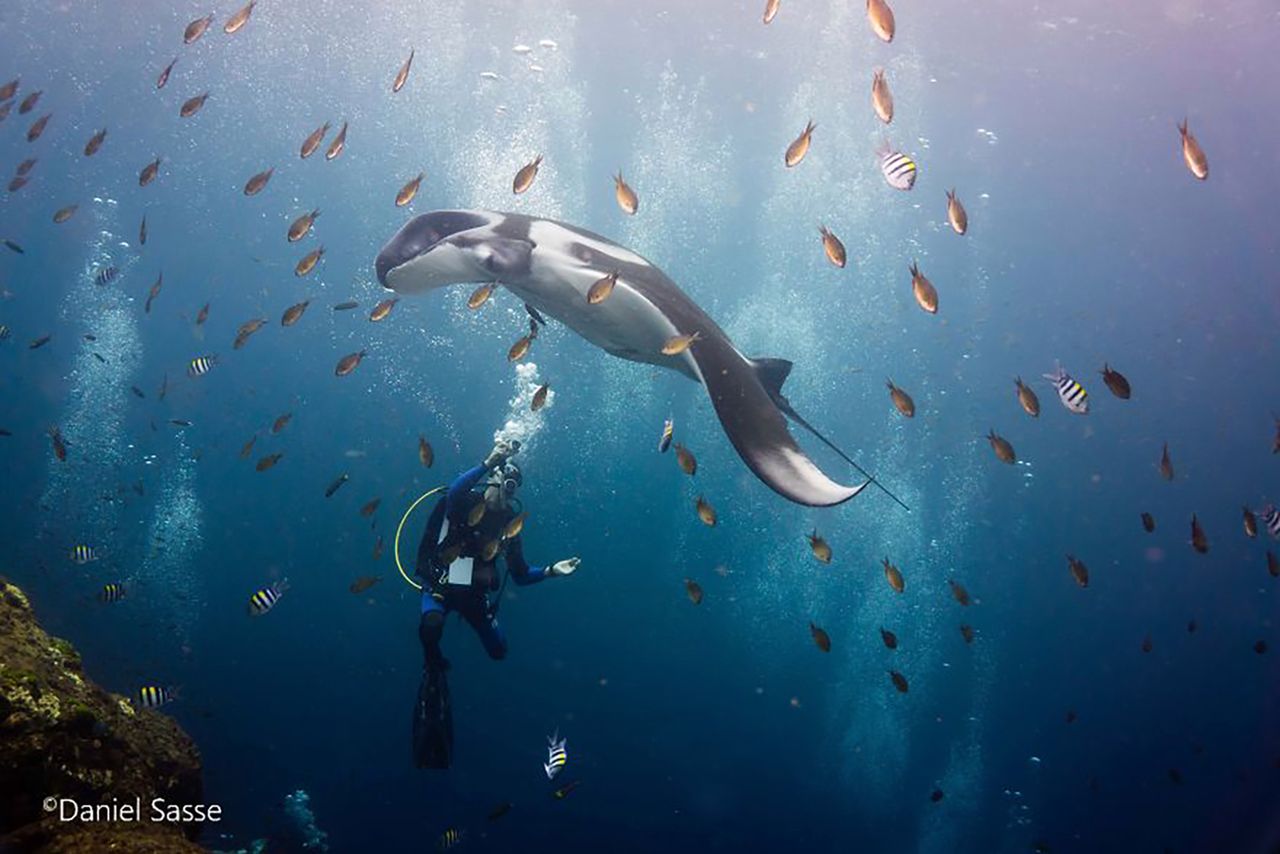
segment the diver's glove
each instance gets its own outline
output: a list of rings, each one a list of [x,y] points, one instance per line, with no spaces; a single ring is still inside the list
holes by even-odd
[[[580,558],[576,557],[559,561],[551,565],[548,569],[549,574],[555,576],[568,576],[574,573],[580,564]]]
[[[511,443],[504,439],[499,439],[495,444],[488,456],[484,459],[484,464],[487,469],[492,469],[502,464],[518,450],[518,446]]]

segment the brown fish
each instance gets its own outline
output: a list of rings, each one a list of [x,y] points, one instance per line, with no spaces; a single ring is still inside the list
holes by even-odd
[[[282,457],[283,453],[278,452],[263,457],[258,460],[256,467],[256,472],[263,472],[274,467]]]
[[[348,590],[353,594],[358,594],[362,593],[370,588],[380,581],[381,576],[361,576],[351,583]]]
[[[49,434],[55,456],[59,461],[66,461],[67,457],[67,446],[62,436],[58,427],[54,426],[49,428]]]
[[[253,175],[246,183],[243,189],[244,196],[253,196],[259,193],[266,187],[274,172],[274,167]]]
[[[270,321],[265,318],[255,318],[247,321],[240,325],[233,345],[233,349],[241,349],[250,337]]]
[[[1280,577],[1280,561],[1269,549],[1267,552],[1267,557],[1268,571],[1271,577]]]
[[[379,302],[371,311],[370,318],[370,322],[380,322],[387,318],[399,300],[398,296],[397,298],[389,298]]]
[[[1188,123],[1185,118],[1178,126],[1181,139],[1182,151],[1185,164],[1193,176],[1202,181],[1208,179],[1209,169],[1206,155],[1195,137],[1188,129]]]
[[[1012,464],[1016,462],[1016,456],[1012,445],[1005,439],[994,433],[994,430],[990,430],[988,434],[987,438],[994,453],[998,460],[1008,464]]]
[[[404,86],[408,78],[414,57],[414,51],[412,48],[410,54],[398,71],[393,81],[392,88],[393,93],[398,93]]]
[[[966,644],[972,644],[975,634],[973,628],[967,624],[962,624],[960,627],[960,631]]]
[[[501,542],[495,538],[487,542],[481,550],[480,559],[485,562],[492,562],[497,556],[501,548]]]
[[[528,512],[521,512],[510,520],[505,527],[503,533],[503,538],[509,540],[518,537],[521,533],[528,517]]]
[[[202,326],[207,320],[209,316],[211,303],[205,303],[198,312],[194,323],[198,326]]]
[[[689,334],[671,336],[665,341],[661,349],[662,354],[669,356],[676,356],[684,353],[695,342],[701,340],[700,330]]]
[[[381,502],[381,498],[374,498],[365,503],[360,509],[360,516],[367,518],[373,515],[377,510]]]
[[[477,500],[470,509],[466,518],[466,523],[468,527],[476,527],[484,517],[487,509],[486,503],[482,500]]]
[[[62,208],[55,212],[53,216],[53,222],[56,224],[61,224],[66,222],[73,217],[78,209],[78,204],[73,204]]]
[[[7,101],[15,95],[20,84],[20,79],[14,79],[0,86],[0,101]]]
[[[702,496],[698,496],[695,503],[696,512],[700,520],[709,527],[714,527],[717,523],[717,516],[714,509]]]
[[[297,264],[295,268],[295,276],[300,277],[308,275],[316,266],[325,253],[325,248],[323,245],[305,255]]]
[[[903,593],[905,589],[905,581],[903,576],[899,569],[889,561],[886,556],[883,560],[884,572],[886,579],[893,590],[898,593]]]
[[[829,653],[831,649],[831,643],[830,638],[826,631],[816,625],[812,621],[809,624],[811,635],[816,646],[824,653]]]
[[[18,114],[24,115],[32,111],[40,100],[42,94],[42,90],[35,90],[24,97],[19,106]]]
[[[1174,471],[1169,454],[1167,441],[1163,447],[1161,460],[1159,466],[1159,474],[1167,481],[1172,481],[1174,478]]]
[[[825,255],[831,264],[839,268],[844,268],[846,264],[846,251],[844,246],[837,236],[827,229],[825,225],[819,224],[819,230]]]
[[[472,310],[476,310],[483,306],[490,298],[497,286],[497,281],[479,286],[469,297],[467,301],[468,308]]]
[[[341,358],[337,364],[335,370],[335,375],[339,377],[343,377],[352,373],[358,366],[368,351],[362,350],[357,352],[349,354]]]
[[[421,183],[425,174],[420,172],[417,176],[409,181],[400,189],[395,198],[395,206],[399,207],[403,207],[409,204],[414,198],[418,192]]]
[[[14,177],[8,185],[8,192],[12,193],[18,191],[28,183],[30,179],[26,176],[20,175]]]
[[[894,111],[894,102],[892,94],[886,79],[884,69],[877,68],[873,73],[873,82],[871,91],[873,108],[876,114],[884,124],[888,124],[892,122]]]
[[[28,158],[20,163],[17,168],[15,174],[20,177],[28,175],[34,167],[38,161],[38,158]]]
[[[620,272],[615,270],[593,283],[589,288],[586,294],[586,300],[589,305],[597,305],[607,299],[612,293],[617,283]]]
[[[912,418],[915,413],[915,407],[913,399],[905,392],[896,386],[891,379],[887,379],[887,384],[893,404],[899,413],[905,417]]]
[[[810,119],[801,133],[788,147],[784,155],[784,163],[786,167],[790,168],[799,164],[807,154],[811,144],[811,136],[817,125]]]
[[[52,114],[46,114],[34,122],[27,131],[26,138],[28,142],[33,142],[39,138],[43,133],[50,119]]]
[[[833,556],[833,552],[829,545],[823,538],[819,536],[815,528],[811,535],[807,536],[811,550],[815,558],[820,562],[824,564],[830,564]]]
[[[540,165],[543,159],[542,155],[538,153],[533,160],[519,169],[513,180],[513,193],[517,195],[522,194],[528,190],[532,185],[537,176]]]
[[[154,301],[159,295],[163,287],[163,273],[161,272],[155,282],[151,287],[144,308],[145,313],[149,314]]]
[[[638,208],[638,198],[635,192],[623,178],[621,171],[614,177],[615,183],[615,196],[617,203],[624,213],[631,215],[637,214]]]
[[[141,221],[139,229],[139,246],[145,246],[148,234],[147,225],[147,217],[144,215]]]
[[[228,20],[224,26],[224,33],[230,35],[236,33],[245,26],[249,19],[258,0],[250,0],[247,4],[232,15]]]
[[[147,187],[157,176],[162,160],[159,156],[153,162],[145,166],[141,171],[139,175],[139,187]]]
[[[699,605],[703,599],[703,590],[699,584],[691,579],[685,577],[684,582],[687,596],[694,605]]]
[[[13,104],[10,100],[10,102],[0,103],[0,121],[2,121],[8,117],[12,108]]]
[[[1069,563],[1069,569],[1077,584],[1082,588],[1087,588],[1089,583],[1089,571],[1085,564],[1069,553],[1066,557]]]
[[[343,311],[352,310],[358,307],[359,303],[352,300],[341,302],[332,306],[332,311]]]
[[[1243,529],[1246,536],[1252,539],[1257,537],[1257,520],[1255,515],[1248,506],[1242,507],[1243,519]]]
[[[418,453],[419,459],[422,465],[429,468],[433,465],[434,457],[434,453],[431,445],[423,436],[419,436]]]
[[[966,234],[968,225],[967,213],[963,205],[957,196],[954,188],[946,192],[948,202],[947,207],[948,220],[954,232],[962,236]]]
[[[1191,521],[1191,544],[1193,548],[1197,553],[1204,554],[1208,553],[1209,547],[1208,540],[1202,527],[1199,523],[1196,514],[1193,513]]]
[[[965,587],[953,579],[949,579],[948,583],[950,587],[953,598],[963,607],[968,607],[971,603],[971,599],[969,594]]]
[[[1151,638],[1148,633],[1144,638],[1141,645],[1141,649],[1143,653],[1151,653],[1153,646]]]
[[[86,144],[83,152],[86,157],[95,155],[101,147],[105,139],[108,130],[104,128],[95,133]]]
[[[543,384],[537,389],[532,397],[530,406],[531,411],[535,412],[541,409],[545,405],[549,391],[549,384]]]
[[[1015,378],[1017,398],[1019,403],[1026,413],[1033,417],[1038,417],[1040,410],[1040,404],[1037,396],[1032,389],[1024,384],[1020,377]]]
[[[178,58],[175,57],[162,71],[158,77],[156,83],[156,89],[163,89],[167,83]]]
[[[1105,384],[1112,393],[1118,398],[1125,400],[1130,399],[1131,393],[1131,388],[1127,379],[1120,373],[1111,369],[1107,363],[1104,363],[1104,369],[1100,372],[1103,377]]]
[[[937,290],[927,277],[919,271],[917,264],[913,261],[910,270],[912,281],[913,295],[920,308],[930,314],[937,314],[939,302]]]
[[[322,126],[316,129],[307,136],[302,145],[300,151],[300,155],[302,159],[306,159],[317,150],[328,131],[330,127],[330,123],[326,121]]]
[[[290,411],[278,417],[273,423],[271,430],[273,435],[277,435],[291,422],[293,415]]]
[[[194,20],[188,24],[184,32],[184,43],[189,45],[193,43],[203,35],[211,24],[213,20],[213,15],[211,12],[208,16]]]
[[[517,340],[510,348],[507,357],[509,362],[513,362],[518,361],[528,354],[534,335],[526,335]]]
[[[764,11],[762,21],[766,25],[770,24],[776,16],[780,8],[781,0],[767,0]]]
[[[1148,512],[1143,512],[1141,515],[1141,519],[1144,530],[1148,533],[1152,533],[1155,529],[1156,525],[1154,517]]]
[[[899,672],[891,669],[888,673],[895,688],[901,693],[907,693],[909,689],[908,683],[905,677]]]
[[[348,127],[348,123],[344,121],[343,125],[326,151],[325,155],[326,161],[332,161],[342,153],[345,148]]]
[[[697,467],[697,462],[694,454],[679,442],[675,443],[676,459],[681,470],[688,475],[692,476],[696,475]]]
[[[895,633],[882,627],[881,626],[880,632],[884,645],[891,650],[895,650],[898,645],[898,640]]]
[[[210,93],[206,92],[199,95],[191,97],[184,102],[180,109],[180,118],[188,118],[194,116],[204,105]]]
[[[1275,434],[1273,438],[1273,444],[1272,453],[1275,454],[1280,453],[1280,417],[1273,415],[1273,418],[1275,422]]]
[[[287,238],[288,242],[296,242],[308,234],[320,212],[318,208],[306,213],[297,218],[290,226],[287,233]]]
[[[246,459],[249,457],[256,442],[257,436],[256,433],[243,445],[239,452],[239,457],[241,460]]]
[[[867,14],[872,31],[883,41],[887,43],[892,42],[895,34],[895,21],[893,13],[886,0],[867,0]]]
[[[310,304],[308,299],[287,308],[281,318],[281,326],[288,327],[294,325],[300,320]]]

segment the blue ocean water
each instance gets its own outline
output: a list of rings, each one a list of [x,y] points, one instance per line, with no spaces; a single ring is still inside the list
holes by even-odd
[[[1239,508],[1280,501],[1274,472],[1276,199],[1280,161],[1274,142],[1280,13],[1267,0],[941,4],[897,0],[894,43],[877,41],[857,0],[786,1],[767,27],[758,2],[260,2],[242,32],[224,35],[228,4],[202,39],[184,47],[182,29],[208,8],[141,0],[127,4],[12,2],[0,6],[0,78],[45,91],[35,111],[0,122],[0,163],[39,157],[28,186],[0,197],[0,233],[26,252],[0,251],[0,423],[2,572],[27,588],[46,627],[81,648],[89,675],[124,695],[147,683],[182,686],[171,713],[202,749],[207,797],[227,816],[201,842],[229,850],[271,833],[287,795],[302,789],[332,851],[432,848],[445,828],[465,829],[462,851],[779,851],[1269,851],[1280,841],[1276,597],[1264,541],[1243,536]],[[874,489],[828,510],[791,505],[753,477],[726,439],[703,389],[672,372],[611,357],[552,320],[519,372],[505,354],[527,327],[523,305],[501,288],[480,312],[466,309],[467,286],[404,299],[384,323],[370,324],[376,252],[410,214],[457,206],[511,210],[581,224],[652,259],[717,320],[745,354],[794,360],[786,394],[798,410],[912,506],[909,514]],[[408,503],[481,459],[510,419],[523,435],[525,552],[534,564],[581,556],[575,576],[506,591],[500,611],[511,654],[492,663],[460,620],[445,628],[458,745],[449,772],[414,770],[408,728],[421,665],[417,595],[395,571],[389,542]],[[885,187],[873,154],[882,138],[917,157],[921,175],[910,195]],[[1071,416],[1039,377],[1058,361],[1091,391],[1091,414]],[[567,735],[573,795],[556,801],[542,771],[547,734]],[[325,122],[351,125],[341,157],[298,159],[302,138]],[[1185,117],[1210,157],[1211,177],[1201,184],[1183,166],[1175,123]],[[700,462],[691,479],[655,447],[665,417]],[[886,128],[870,109],[871,74],[885,67],[898,108]],[[914,259],[941,292],[937,317],[913,304],[908,267]],[[287,576],[292,587],[265,618],[245,615],[253,590]],[[944,191],[954,186],[968,208],[972,230],[960,238],[947,225]],[[818,125],[804,163],[786,170],[782,153],[809,118]],[[819,465],[842,483],[858,477],[836,456],[796,431]],[[844,239],[850,264],[839,271],[822,257],[819,222]],[[620,169],[641,198],[636,217],[618,210],[610,176]],[[1044,411],[1032,421],[1013,396],[1015,375],[1034,383]],[[512,196],[513,173],[538,152],[546,159],[530,192]],[[1132,400],[1115,399],[1097,376],[1105,361],[1133,382]],[[322,212],[304,242],[285,242],[289,222],[314,207]],[[1019,463],[999,464],[984,438],[990,428],[1012,441]],[[893,411],[886,376],[915,397],[914,420]],[[834,549],[829,567],[814,561],[804,536],[817,528]],[[125,580],[130,596],[108,607],[92,599],[102,583]],[[420,171],[427,176],[409,209],[394,207],[395,191]],[[555,393],[535,419],[522,404],[541,381]],[[322,244],[327,252],[310,277],[293,275],[299,257]],[[369,355],[350,377],[334,377],[336,360],[364,348]],[[102,558],[81,568],[66,560],[74,544],[93,544]],[[412,47],[416,55],[406,88],[393,95],[390,81]],[[271,322],[235,351],[236,328],[256,316]],[[1210,538],[1207,556],[1188,546],[1192,512]],[[901,596],[883,581],[886,555],[907,579]],[[192,381],[186,363],[216,353],[217,369]],[[1089,564],[1089,588],[1074,584],[1064,554]],[[720,514],[712,530],[692,510],[702,494]],[[282,329],[280,312],[310,298],[303,321]],[[246,199],[243,182],[273,166],[263,193]],[[46,429],[66,436],[68,461],[54,460]],[[160,178],[141,189],[137,171],[159,155]],[[1169,484],[1156,471],[1165,441],[1177,473]],[[203,111],[181,120],[179,105],[207,90]],[[419,434],[436,449],[432,469],[417,462]],[[52,111],[45,136],[28,144],[25,129]],[[830,633],[831,653],[814,648],[810,622]],[[83,144],[105,125],[103,150],[86,159]],[[110,287],[92,284],[103,265],[121,269]],[[382,581],[358,596],[347,585],[365,574]],[[698,607],[685,596],[686,577],[706,591]],[[973,595],[967,608],[951,597],[950,579]],[[911,691],[898,694],[886,671],[905,674]],[[279,452],[279,465],[257,473],[254,460]],[[351,480],[327,500],[323,490],[342,472]],[[410,518],[410,555],[426,514]],[[164,90],[155,78],[177,56]]]

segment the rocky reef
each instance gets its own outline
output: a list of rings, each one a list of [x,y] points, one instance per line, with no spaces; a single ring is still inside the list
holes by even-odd
[[[151,821],[149,805],[157,797],[170,804],[200,804],[202,793],[200,757],[192,741],[170,718],[150,710],[136,709],[126,698],[108,693],[85,677],[78,653],[69,642],[48,636],[37,622],[26,596],[19,588],[0,577],[0,852],[40,852],[44,854],[109,851],[138,852],[201,852],[194,841],[200,826]],[[142,819],[127,821],[62,821],[57,809],[48,812],[48,798],[70,799],[81,805],[142,804]]]

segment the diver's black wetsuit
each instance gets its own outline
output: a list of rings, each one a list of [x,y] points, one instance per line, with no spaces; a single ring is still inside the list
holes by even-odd
[[[519,536],[503,540],[502,533],[515,514],[508,505],[498,510],[488,509],[474,529],[465,523],[470,512],[484,497],[473,489],[490,471],[482,464],[459,475],[432,511],[419,547],[415,572],[423,582],[422,611],[418,633],[424,650],[424,671],[414,718],[414,754],[417,767],[447,768],[452,758],[452,723],[445,672],[448,666],[439,647],[445,618],[450,611],[457,611],[475,629],[491,659],[504,659],[508,646],[496,618],[496,604],[490,603],[489,594],[500,589],[496,560],[505,556],[507,569],[518,585],[527,585],[546,579],[548,567],[531,567],[524,558]],[[470,585],[447,584],[448,564],[444,561],[456,551],[458,557],[471,557],[474,561]],[[486,544],[497,540],[503,546],[491,561],[483,561],[480,556]],[[441,533],[447,520],[448,530],[442,541]]]

